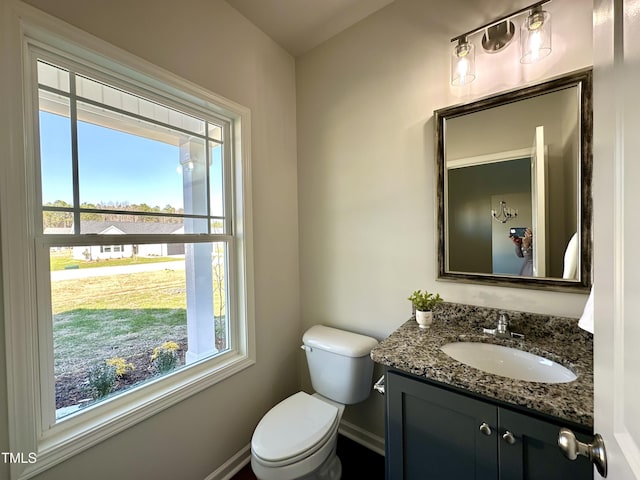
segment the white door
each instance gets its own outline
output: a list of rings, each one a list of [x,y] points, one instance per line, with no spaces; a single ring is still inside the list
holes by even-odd
[[[547,189],[546,166],[547,162],[544,141],[544,126],[538,126],[536,129],[531,154],[531,187],[532,211],[533,251],[533,275],[536,277],[546,277],[546,260],[547,256],[546,252],[547,236],[546,214],[547,206]]]
[[[640,0],[594,0],[594,153],[593,189],[594,197],[594,222],[595,400],[595,431],[603,436],[608,454],[609,478],[616,480],[640,479],[640,214],[640,94],[637,89],[640,84]]]

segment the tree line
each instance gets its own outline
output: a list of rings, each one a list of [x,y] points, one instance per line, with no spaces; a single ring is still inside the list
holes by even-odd
[[[81,214],[83,221],[130,222],[176,223],[182,223],[182,218],[158,216],[135,215],[138,213],[183,214],[184,208],[177,209],[168,204],[163,207],[155,206],[150,206],[145,203],[137,204],[132,204],[125,202],[100,202],[96,204],[84,202],[79,206],[84,209],[101,210],[117,210],[121,211],[132,212],[131,214],[113,213],[100,213],[94,212]],[[73,214],[69,212],[54,211],[43,209],[43,228],[71,228],[73,224]],[[54,202],[46,202],[43,207],[51,207],[72,208],[72,205],[62,200],[57,200]]]

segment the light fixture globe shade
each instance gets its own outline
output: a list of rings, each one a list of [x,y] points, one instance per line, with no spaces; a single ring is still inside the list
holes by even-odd
[[[461,41],[453,47],[451,58],[451,84],[454,86],[463,86],[471,82],[475,79],[475,52],[474,45],[469,43],[465,41]]]
[[[526,64],[534,63],[547,56],[551,53],[551,17],[549,13],[545,11],[540,10],[533,12],[526,18],[521,27],[520,46],[521,44],[521,63]]]

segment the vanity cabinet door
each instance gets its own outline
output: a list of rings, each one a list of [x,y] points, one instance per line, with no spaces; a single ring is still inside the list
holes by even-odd
[[[537,419],[499,407],[498,411],[499,431],[499,458],[501,478],[519,480],[582,480],[593,479],[593,468],[591,463],[586,457],[579,457],[574,461],[568,460],[563,454],[557,444],[559,431],[564,426]],[[584,442],[591,442],[591,436],[585,436],[573,429],[578,439]]]
[[[498,461],[497,410],[495,406],[390,372],[388,372],[386,385],[387,423],[386,458],[387,479],[400,480],[446,480],[457,479],[494,480],[498,479]]]
[[[539,419],[460,393],[453,392],[435,385],[388,370],[386,382],[386,480],[569,480],[593,480],[592,464],[584,456],[572,461],[565,458],[557,444],[559,433],[564,424]],[[590,443],[593,438],[586,429],[582,432],[570,426],[579,441]]]

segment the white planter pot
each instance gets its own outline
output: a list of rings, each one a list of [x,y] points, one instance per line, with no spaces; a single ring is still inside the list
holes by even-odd
[[[433,315],[432,311],[422,311],[416,310],[416,320],[419,325],[419,327],[424,329],[429,328],[433,321]]]

